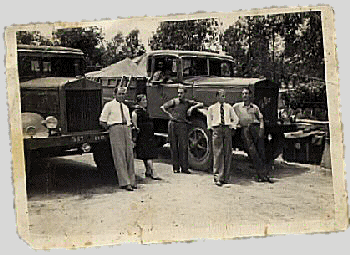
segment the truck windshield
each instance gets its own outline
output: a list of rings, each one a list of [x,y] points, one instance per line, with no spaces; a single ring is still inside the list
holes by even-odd
[[[210,76],[227,77],[232,77],[233,75],[233,67],[232,62],[221,60],[223,59],[210,58],[209,60],[209,64]]]
[[[73,77],[84,74],[85,69],[85,62],[83,57],[83,53],[79,50],[69,48],[50,46],[17,45],[18,59],[18,65],[19,79],[21,82],[36,78],[49,77]]]
[[[208,76],[229,77],[233,77],[233,67],[232,62],[218,58],[191,57],[183,57],[183,77],[198,76]]]
[[[207,58],[193,57],[184,57],[183,60],[183,75],[184,77],[195,76],[207,76],[209,75],[208,70]]]

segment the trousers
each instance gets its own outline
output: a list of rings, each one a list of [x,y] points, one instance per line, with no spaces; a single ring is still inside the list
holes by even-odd
[[[266,162],[265,151],[264,139],[259,136],[259,132],[260,128],[259,125],[251,125],[247,127],[242,127],[242,140],[244,141],[244,145],[251,160],[253,164],[257,174],[259,178],[263,178],[267,176],[269,171],[265,163]]]
[[[185,123],[181,122],[169,121],[168,126],[168,132],[170,144],[172,161],[173,166],[173,170],[179,170],[181,166],[182,171],[188,171],[189,166],[188,159],[188,125]]]
[[[125,125],[114,125],[109,128],[109,133],[112,152],[113,158],[114,163],[117,174],[119,186],[122,187],[128,185],[135,186],[135,176],[134,165],[133,148],[131,128]]]
[[[213,153],[213,167],[214,181],[227,182],[229,179],[230,172],[232,160],[232,130],[227,126],[213,127],[212,143]]]

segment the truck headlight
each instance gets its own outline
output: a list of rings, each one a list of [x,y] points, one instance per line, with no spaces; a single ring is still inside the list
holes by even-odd
[[[49,129],[56,129],[57,127],[58,122],[57,118],[56,118],[53,116],[48,116],[45,120],[46,127]]]

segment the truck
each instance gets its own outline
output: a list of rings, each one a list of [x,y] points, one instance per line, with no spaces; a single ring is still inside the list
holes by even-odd
[[[235,62],[231,56],[209,52],[165,50],[148,52],[139,63],[139,68],[144,70],[145,78],[143,83],[141,77],[129,77],[128,82],[121,82],[118,86],[124,86],[128,88],[126,97],[128,105],[131,109],[135,104],[136,95],[141,93],[146,94],[148,101],[148,112],[154,123],[155,134],[158,138],[159,144],[163,145],[167,143],[167,130],[169,118],[160,108],[167,101],[177,96],[177,89],[180,84],[186,88],[186,97],[196,101],[203,102],[204,107],[193,111],[189,119],[190,123],[188,144],[189,150],[189,164],[191,169],[210,171],[212,167],[212,159],[213,155],[211,145],[212,140],[211,135],[207,128],[207,110],[210,105],[216,102],[216,92],[220,89],[225,89],[227,101],[231,105],[242,100],[241,94],[242,88],[249,88],[252,93],[252,100],[260,109],[264,116],[265,127],[265,140],[267,159],[270,163],[283,151],[284,129],[278,119],[278,106],[279,84],[261,77],[255,78],[235,77],[234,68]],[[233,148],[244,149],[239,130],[237,130],[233,138]],[[105,101],[111,95],[112,87],[103,86],[103,97]],[[164,74],[162,79],[158,80],[154,79],[154,74],[159,71]]]
[[[99,116],[102,110],[102,88],[100,83],[89,80],[84,76],[86,66],[83,52],[77,49],[55,46],[44,46],[18,45],[17,49],[18,59],[18,68],[20,85],[22,128],[23,133],[27,180],[29,180],[33,161],[39,158],[63,156],[93,152],[96,163],[100,168],[112,162],[110,152],[108,133],[99,126]]]

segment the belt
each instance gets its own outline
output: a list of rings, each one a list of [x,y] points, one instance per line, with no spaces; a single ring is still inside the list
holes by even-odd
[[[190,124],[191,124],[191,122],[187,120],[183,120],[171,119],[170,121],[174,123]]]
[[[225,127],[230,127],[230,125],[222,124],[218,124],[220,125],[214,126],[214,128]]]
[[[108,128],[110,128],[113,126],[118,125],[124,126],[122,125],[127,125],[127,123],[114,123],[108,126]]]

